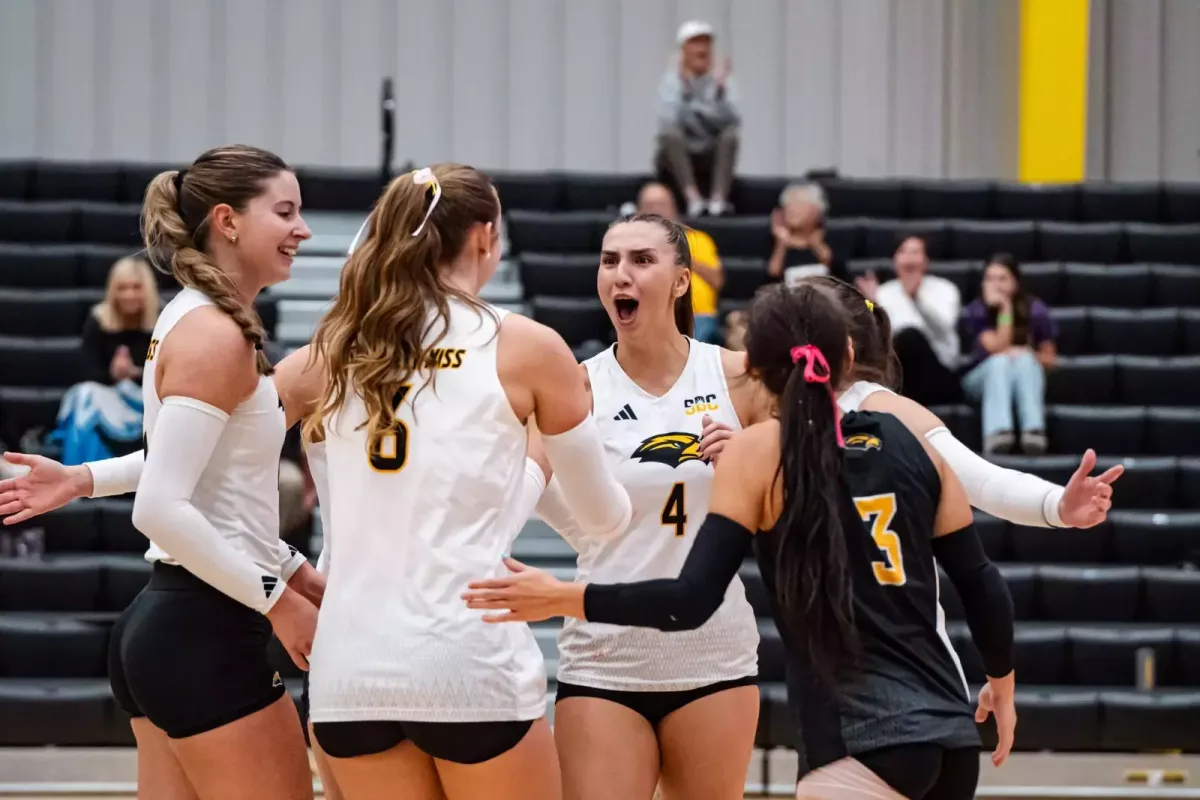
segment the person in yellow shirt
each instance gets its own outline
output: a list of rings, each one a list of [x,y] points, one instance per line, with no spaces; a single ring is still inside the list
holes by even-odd
[[[692,259],[692,291],[695,322],[694,338],[700,341],[717,344],[720,339],[720,328],[718,312],[719,293],[724,283],[724,276],[717,248],[711,237],[703,231],[687,228],[686,233]],[[678,222],[678,210],[672,193],[664,184],[652,182],[643,186],[638,197],[638,211],[658,214],[668,219]]]

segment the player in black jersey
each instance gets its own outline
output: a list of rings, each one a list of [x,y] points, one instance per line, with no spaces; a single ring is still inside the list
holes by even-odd
[[[1000,742],[991,759],[999,766],[1008,756],[1015,726],[1012,664],[1013,606],[1002,578],[984,553],[963,488],[938,455],[891,415],[873,412],[839,413],[829,386],[839,385],[853,358],[844,314],[828,289],[805,283],[791,290],[777,285],[762,291],[751,310],[747,341],[748,366],[778,400],[778,418],[751,426],[732,440],[716,470],[709,513],[678,578],[611,585],[566,583],[518,564],[510,577],[473,582],[465,597],[472,608],[508,610],[490,617],[491,621],[528,621],[563,615],[607,623],[677,630],[697,627],[712,614],[753,544],[773,601],[773,612],[788,654],[789,701],[799,729],[801,772],[798,797],[851,797],[970,798],[978,780],[980,742],[975,723],[995,713]],[[973,714],[962,670],[943,630],[935,557],[961,594],[970,629],[989,678]]]

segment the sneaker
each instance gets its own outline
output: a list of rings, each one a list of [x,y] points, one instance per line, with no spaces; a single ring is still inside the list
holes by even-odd
[[[714,198],[708,203],[708,213],[715,217],[719,217],[731,212],[732,209],[728,202],[720,199]]]
[[[1026,455],[1042,455],[1048,450],[1048,443],[1046,435],[1043,431],[1036,430],[1021,433],[1021,448]]]
[[[984,438],[984,452],[987,454],[1008,454],[1012,452],[1015,441],[1014,434],[1010,431],[1004,431]]]
[[[708,207],[704,200],[698,198],[688,202],[687,215],[688,217],[695,218],[702,216]]]

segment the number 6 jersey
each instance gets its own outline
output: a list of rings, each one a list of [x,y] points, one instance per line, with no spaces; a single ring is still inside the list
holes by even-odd
[[[614,473],[629,494],[634,512],[629,528],[617,537],[601,541],[572,530],[560,531],[578,552],[578,580],[596,582],[620,582],[677,577],[708,509],[713,467],[700,458],[699,441],[705,415],[736,430],[741,429],[725,380],[720,348],[691,340],[687,364],[673,387],[662,397],[654,397],[637,386],[621,369],[612,347],[585,362],[591,384],[594,411]],[[728,587],[724,601],[712,618],[697,630],[672,632],[567,619],[559,638],[559,681],[606,690],[643,691],[688,690],[757,674],[758,626],[739,577]]]
[[[470,580],[507,574],[502,560],[526,520],[520,502],[526,453],[527,431],[514,414],[497,373],[497,332],[505,312],[488,307],[483,312],[451,299],[448,329],[423,369],[395,397],[395,426],[376,441],[368,442],[365,405],[353,392],[340,412],[326,419],[326,449],[331,527],[328,580],[310,661],[311,717],[316,722],[356,721],[475,722],[537,719],[546,712],[545,661],[527,624],[485,624],[482,612],[468,609],[461,596]]]

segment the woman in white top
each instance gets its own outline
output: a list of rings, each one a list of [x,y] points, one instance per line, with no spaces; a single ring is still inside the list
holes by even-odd
[[[602,542],[585,534],[559,500],[557,477],[537,507],[540,515],[578,550],[578,579],[622,581],[674,577],[687,556],[707,509],[714,465],[732,432],[767,417],[763,390],[745,377],[744,355],[691,339],[690,255],[684,228],[656,214],[638,214],[615,221],[604,237],[597,281],[599,296],[617,332],[617,344],[582,365],[608,460],[633,502],[632,524],[617,537]],[[696,631],[670,632],[568,620],[560,634],[555,726],[566,796],[574,800],[616,798],[650,800],[659,784],[668,798],[725,798],[742,795],[758,719],[757,624],[740,580],[734,578],[714,616]]]

